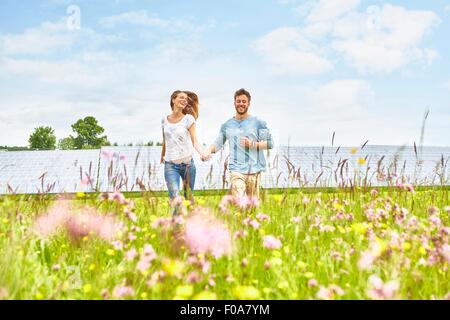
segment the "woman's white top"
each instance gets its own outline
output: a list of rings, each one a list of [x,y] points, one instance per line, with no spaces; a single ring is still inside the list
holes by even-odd
[[[165,161],[175,161],[191,157],[193,153],[193,147],[191,138],[190,134],[188,130],[195,122],[195,118],[191,115],[187,113],[180,121],[176,123],[170,123],[165,116],[162,120],[162,126],[164,134],[165,144],[166,150],[165,157]]]

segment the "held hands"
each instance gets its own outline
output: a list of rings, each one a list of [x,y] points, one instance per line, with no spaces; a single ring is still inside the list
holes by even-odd
[[[161,156],[160,162],[162,165],[165,161],[165,157],[163,156]]]
[[[201,156],[201,160],[205,162],[205,161],[209,161],[211,158],[212,157],[210,152],[206,151],[206,152],[201,153],[200,158]]]

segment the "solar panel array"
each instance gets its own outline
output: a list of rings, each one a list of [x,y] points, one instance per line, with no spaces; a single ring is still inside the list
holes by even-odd
[[[425,147],[418,149],[408,146],[367,146],[355,150],[348,147],[280,147],[265,152],[267,160],[267,170],[262,175],[262,186],[268,188],[330,186],[349,186],[355,183],[377,186],[398,182],[403,178],[410,182],[423,185],[449,184],[450,172],[448,165],[450,157],[450,147]],[[84,192],[121,190],[126,191],[155,190],[166,190],[164,178],[164,165],[160,163],[161,147],[138,147],[104,147],[100,150],[38,151],[0,152],[0,193]],[[224,168],[228,153],[226,148],[204,163],[194,154],[194,159],[197,169],[196,184],[195,189],[220,189],[229,187],[228,175]]]
[[[72,192],[83,191],[86,187],[82,182],[88,176],[95,180],[98,169],[99,150],[72,150],[66,151],[57,150],[53,151],[32,151],[0,152],[0,193],[32,193],[55,192]]]

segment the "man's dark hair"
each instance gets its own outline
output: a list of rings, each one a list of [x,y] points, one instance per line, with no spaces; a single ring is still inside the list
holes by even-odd
[[[234,99],[236,100],[236,97],[242,95],[246,95],[248,99],[249,103],[251,99],[251,96],[249,92],[243,88],[242,88],[238,90],[237,90],[234,95]]]

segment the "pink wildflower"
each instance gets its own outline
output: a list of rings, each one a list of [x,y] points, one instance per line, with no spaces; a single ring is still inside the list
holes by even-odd
[[[113,297],[120,299],[132,297],[134,294],[134,290],[131,286],[117,285],[113,290]]]
[[[372,189],[370,192],[371,196],[375,196],[379,194],[377,193],[379,193],[377,189]]]
[[[248,198],[248,208],[250,209],[258,207],[260,203],[258,198],[253,196]]]
[[[242,196],[240,197],[236,197],[235,200],[234,199],[236,205],[241,209],[246,209],[248,205],[249,207],[250,202],[249,198],[246,196]]]
[[[57,271],[61,269],[61,268],[60,264],[56,264],[52,266],[52,270],[55,271]]]
[[[320,299],[327,300],[331,300],[332,298],[332,294],[330,290],[329,289],[322,286],[320,286],[320,288],[316,295],[317,298]]]
[[[234,234],[234,238],[237,239],[242,237],[242,238],[248,235],[248,232],[245,230],[238,230],[240,231],[236,231]]]
[[[370,269],[372,266],[376,258],[372,252],[370,251],[365,251],[358,262],[358,267],[361,269]]]
[[[97,236],[105,240],[109,241],[113,239],[117,234],[121,227],[115,221],[114,217],[110,216],[104,216],[96,214],[94,209],[85,208],[86,212],[81,213],[72,215],[66,222],[66,229],[69,235],[70,239],[74,241],[78,241],[87,236],[92,234]]]
[[[156,259],[157,255],[151,244],[145,244],[143,250],[143,256],[144,256],[150,260],[152,261],[152,260]]]
[[[228,209],[227,207],[229,203],[233,203],[234,201],[234,197],[230,195],[225,195],[221,200],[219,206],[219,210],[223,213],[228,213]]]
[[[316,297],[320,299],[329,300],[333,299],[336,294],[341,296],[345,293],[344,292],[339,286],[332,284],[334,285],[330,285],[329,288],[326,288],[322,286],[320,286],[320,288],[316,296]]]
[[[34,224],[33,228],[36,233],[42,236],[50,236],[56,233],[61,229],[65,227],[65,224],[71,215],[69,201],[57,201],[50,209],[47,214],[45,214],[37,218]]]
[[[270,217],[266,214],[260,213],[259,212],[256,216],[257,219],[262,222],[262,221],[266,221],[270,220]]]
[[[135,248],[131,248],[131,249],[127,251],[125,255],[127,260],[129,261],[134,260],[135,256],[136,258],[138,254]]]
[[[137,222],[137,217],[135,213],[131,211],[128,208],[124,210],[125,213],[128,218],[133,222]]]
[[[260,227],[260,223],[256,220],[251,220],[249,224],[255,229],[258,229]]]
[[[309,288],[310,287],[314,287],[318,285],[318,283],[316,279],[309,279],[307,284]]]
[[[428,218],[428,219],[431,223],[437,227],[440,227],[441,225],[441,220],[438,215],[433,215]]]
[[[440,252],[442,256],[449,265],[450,263],[450,245],[446,244],[444,244],[441,249]]]
[[[282,245],[281,241],[273,236],[274,235],[268,235],[263,237],[263,246],[268,249],[280,249]]]
[[[109,193],[108,196],[108,200],[111,201],[116,201],[121,204],[125,204],[125,200],[126,200],[123,194],[118,190],[117,190],[112,193]]]
[[[123,248],[123,244],[120,240],[116,240],[112,242],[113,247],[117,250],[122,250]]]
[[[157,255],[153,248],[150,244],[145,244],[139,261],[137,264],[136,268],[143,273],[148,270],[151,264],[151,262],[157,258]]]
[[[128,240],[131,242],[137,239],[136,235],[134,233],[130,232],[128,234]]]
[[[292,222],[296,224],[300,223],[301,220],[300,217],[296,216],[298,217],[293,217],[292,220]]]
[[[304,196],[302,200],[302,202],[304,205],[309,204],[310,201],[308,197],[306,196]]]
[[[223,255],[227,255],[231,253],[231,237],[228,229],[223,223],[210,214],[204,209],[198,209],[186,220],[185,227],[184,237],[187,247],[190,252],[195,254],[202,253],[210,253],[217,258]]]
[[[136,268],[143,273],[145,273],[150,267],[151,263],[152,262],[145,258],[141,258],[138,263],[137,262]]]
[[[193,271],[189,273],[186,280],[187,280],[188,283],[195,283],[201,281],[202,278],[201,277],[196,271]]]
[[[108,160],[112,158],[112,154],[109,152],[105,151],[101,151],[101,157],[107,160]]]
[[[396,280],[392,280],[385,283],[376,275],[371,275],[368,280],[372,288],[368,290],[368,296],[373,299],[393,299],[395,296],[399,288],[399,282]]]
[[[428,213],[431,215],[437,214],[439,213],[439,209],[438,208],[434,206],[430,206],[428,209]]]
[[[405,184],[404,186],[408,192],[413,193],[414,195],[415,191],[414,188],[412,184]]]
[[[165,272],[161,270],[162,271],[155,271],[150,277],[150,281],[149,279],[146,283],[148,287],[153,287],[156,283],[161,281],[166,277],[166,273]]]
[[[172,219],[170,218],[161,217],[154,221],[154,223],[152,225],[153,228],[164,227],[166,228],[170,226],[171,224]]]

